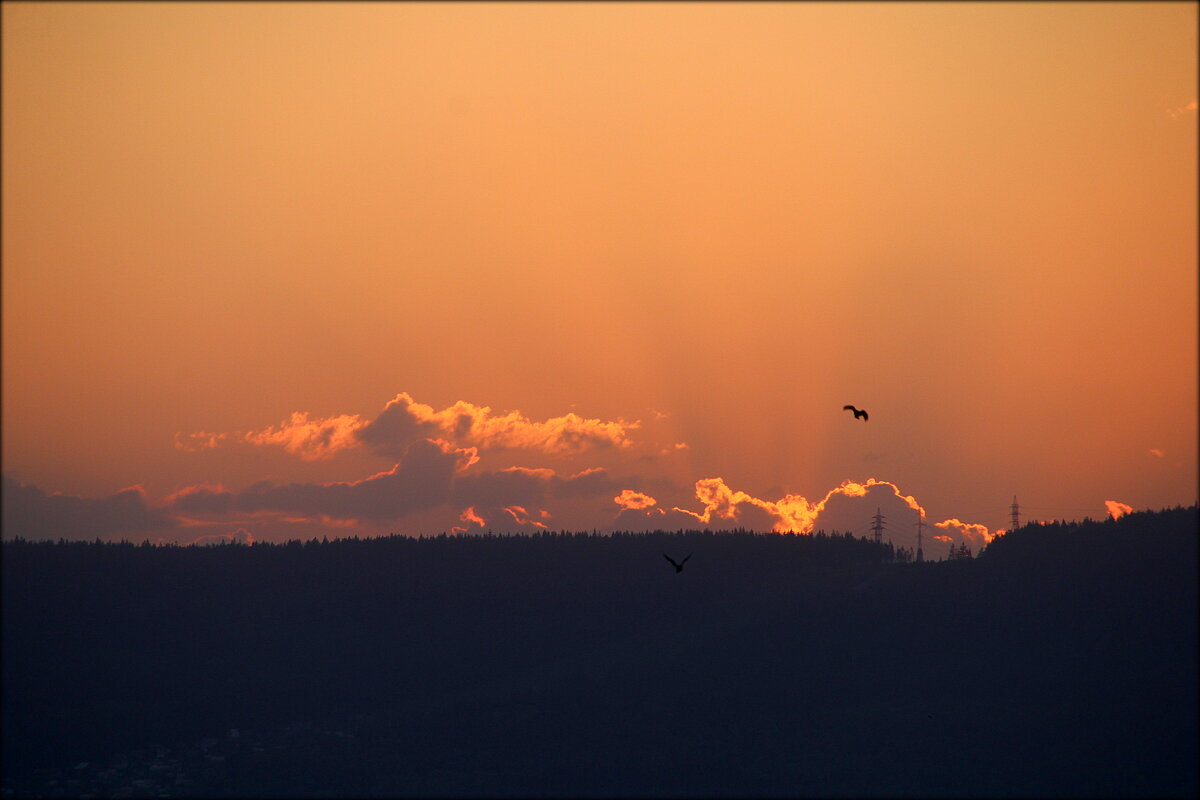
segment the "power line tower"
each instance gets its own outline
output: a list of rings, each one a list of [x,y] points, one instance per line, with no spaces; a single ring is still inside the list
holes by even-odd
[[[881,513],[881,509],[877,506],[877,513],[873,516],[874,524],[871,529],[873,532],[873,538],[876,544],[882,544],[882,534],[884,527],[883,523],[884,517]]]
[[[916,524],[918,531],[918,537],[915,561],[919,563],[923,561],[922,538],[923,529],[924,525],[923,518],[918,511],[918,520]]]
[[[1016,529],[1020,526],[1019,519],[1019,506],[1015,495],[1010,509],[1011,511],[1011,526],[1010,531]]]

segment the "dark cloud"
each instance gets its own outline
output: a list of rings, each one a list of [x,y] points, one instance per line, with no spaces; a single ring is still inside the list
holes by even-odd
[[[551,469],[512,468],[463,474],[476,461],[475,448],[456,448],[442,440],[419,439],[408,447],[401,460],[390,470],[354,482],[277,484],[267,481],[257,483],[236,494],[214,486],[193,486],[177,492],[166,499],[167,507],[176,512],[222,515],[230,512],[276,512],[307,517],[351,520],[387,521],[446,505],[459,511],[471,507],[488,510],[490,519],[505,521],[511,516],[518,525],[535,527],[549,518],[541,515],[552,500],[574,501],[615,494],[621,485],[603,469],[592,469],[564,477]]]
[[[736,519],[726,522],[721,527],[739,527],[757,531],[769,532],[773,530],[774,526],[778,520],[777,516],[762,508],[747,504],[742,504],[737,507]]]
[[[462,476],[456,480],[452,494],[453,502],[460,506],[503,507],[515,504],[527,507],[543,507],[549,500],[591,497],[601,495],[609,495],[617,491],[620,483],[611,477],[605,469],[597,468],[564,477],[549,469],[530,469],[516,467]]]
[[[218,487],[200,486],[191,486],[167,497],[165,501],[167,507],[174,511],[190,513],[223,514],[233,510],[235,497],[233,493]]]
[[[554,470],[513,467],[495,471],[482,472],[460,477],[455,483],[451,496],[452,502],[458,506],[500,507],[515,504],[526,506],[544,506],[556,477]]]
[[[424,438],[438,436],[441,432],[437,425],[427,419],[419,419],[412,411],[413,402],[408,395],[402,393],[388,403],[380,414],[357,432],[357,437],[376,452],[393,457],[402,457],[410,445]]]
[[[161,511],[150,508],[141,487],[132,487],[103,498],[85,498],[61,494],[48,494],[38,486],[21,484],[8,476],[2,476],[2,508],[3,533],[6,538],[22,537],[29,539],[80,539],[107,538],[117,534],[132,535],[175,526],[177,522]]]
[[[277,485],[266,483],[255,484],[236,496],[235,508],[244,511],[270,510],[344,518],[362,518],[376,520],[396,519],[408,513],[438,506],[448,501],[455,474],[467,465],[474,456],[473,452],[422,439],[407,449],[403,460],[390,470],[350,483],[339,482],[326,484],[296,483]]]
[[[560,498],[587,497],[598,495],[615,493],[632,480],[636,482],[637,478],[626,478],[618,480],[611,477],[607,470],[600,468],[586,470],[569,477],[558,479],[554,489],[555,496]]]

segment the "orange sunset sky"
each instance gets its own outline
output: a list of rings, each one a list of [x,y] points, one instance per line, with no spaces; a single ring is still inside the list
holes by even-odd
[[[919,505],[926,512],[926,556],[941,557],[935,535],[978,546],[1007,524],[1014,494],[1026,519],[1077,518],[1196,502],[1197,492],[1197,4],[1186,3],[407,4],[3,3],[3,452],[5,536],[210,541],[450,531],[683,527],[868,530],[877,507],[887,516],[886,539],[912,547]],[[870,421],[856,421],[843,404],[868,409]]]

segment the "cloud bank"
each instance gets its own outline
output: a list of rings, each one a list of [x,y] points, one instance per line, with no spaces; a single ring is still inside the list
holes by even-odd
[[[463,400],[437,412],[431,405],[418,403],[408,394],[402,392],[390,401],[376,419],[365,425],[357,434],[360,440],[381,454],[397,456],[415,441],[424,438],[441,438],[461,446],[472,446],[483,450],[526,449],[552,455],[578,454],[597,448],[626,448],[630,446],[629,432],[637,428],[640,423],[621,420],[607,422],[570,413],[540,422],[531,420],[517,411],[497,415],[487,406],[477,406]]]
[[[760,499],[745,492],[732,490],[721,477],[697,480],[694,494],[704,507],[698,512],[679,507],[672,508],[673,519],[685,519],[702,526],[741,527],[785,533],[812,534],[821,514],[835,497],[864,498],[872,487],[885,487],[923,520],[927,513],[913,496],[905,494],[892,482],[872,478],[862,481],[847,480],[814,503],[802,495],[788,494],[776,501]],[[658,507],[655,498],[627,488],[613,500],[621,509],[617,518],[626,522],[643,521],[663,527],[672,516]],[[939,528],[952,530],[976,548],[989,544],[996,535],[987,526],[952,518],[933,524]],[[933,538],[951,540],[943,534]]]
[[[236,445],[280,448],[306,462],[324,461],[345,450],[359,448],[390,459],[391,467],[355,480],[278,482],[265,479],[236,490],[209,483],[181,487],[153,505],[139,486],[97,500],[57,495],[5,478],[5,534],[42,538],[128,534],[159,529],[188,529],[192,541],[245,540],[353,528],[372,536],[403,520],[407,530],[530,532],[554,527],[563,529],[638,530],[693,528],[734,528],[806,535],[812,533],[825,513],[831,521],[851,518],[843,501],[869,497],[900,503],[924,522],[927,510],[894,483],[874,478],[846,480],[815,500],[790,492],[772,501],[732,487],[720,476],[694,481],[692,507],[663,503],[646,489],[678,501],[685,489],[668,479],[609,472],[657,457],[662,444],[650,444],[630,453],[639,421],[589,419],[570,413],[536,422],[517,411],[500,413],[462,400],[438,410],[401,392],[372,420],[352,413],[323,417],[297,411],[276,425],[240,433],[200,432],[176,435],[175,447],[189,453]],[[480,452],[521,450],[555,458],[607,451],[615,467],[562,470],[544,466],[481,467]],[[966,542],[978,551],[1002,532],[954,517],[931,523],[933,540]],[[1124,503],[1105,501],[1114,519],[1132,510]],[[910,537],[905,523],[888,531],[902,541]],[[681,443],[662,452],[677,452],[687,447]]]
[[[49,494],[37,486],[22,484],[6,475],[2,479],[2,521],[5,538],[50,539],[90,539],[120,533],[136,534],[174,527],[178,524],[170,515],[150,507],[142,486],[134,486],[103,498],[85,498],[55,493]]]
[[[497,415],[491,408],[460,400],[441,410],[415,401],[407,392],[401,392],[388,402],[377,417],[371,421],[353,413],[320,418],[298,410],[276,425],[237,434],[202,431],[175,435],[175,447],[187,451],[215,448],[239,442],[257,446],[276,446],[307,461],[328,459],[345,450],[364,446],[380,456],[399,459],[419,440],[436,439],[452,443],[455,447],[474,447],[480,451],[527,450],[554,456],[574,455],[605,448],[621,450],[631,447],[630,432],[640,427],[640,421],[605,421],[569,413],[537,422],[516,411]]]
[[[603,469],[589,469],[566,476],[552,469],[513,467],[490,471],[468,472],[478,461],[476,448],[462,448],[440,439],[422,439],[410,444],[401,460],[390,469],[356,481],[323,483],[294,482],[281,485],[263,480],[237,493],[212,484],[186,487],[165,497],[166,510],[182,514],[221,515],[240,513],[278,513],[311,520],[366,520],[376,523],[393,522],[413,514],[444,506],[460,509],[459,519],[467,525],[512,524],[525,528],[544,528],[552,516],[546,505],[554,501],[606,496],[617,490],[618,483]]]

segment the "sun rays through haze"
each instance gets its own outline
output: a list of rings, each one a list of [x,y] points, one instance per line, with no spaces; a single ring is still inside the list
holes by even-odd
[[[1011,525],[1010,498],[1018,496],[1024,520],[1110,516],[1197,500],[1197,72],[1195,4],[338,4],[10,3],[3,5],[3,404],[4,536],[197,542],[453,532],[729,527],[802,534],[835,529],[865,535],[879,512],[889,541],[911,548],[919,532],[978,549]]]

